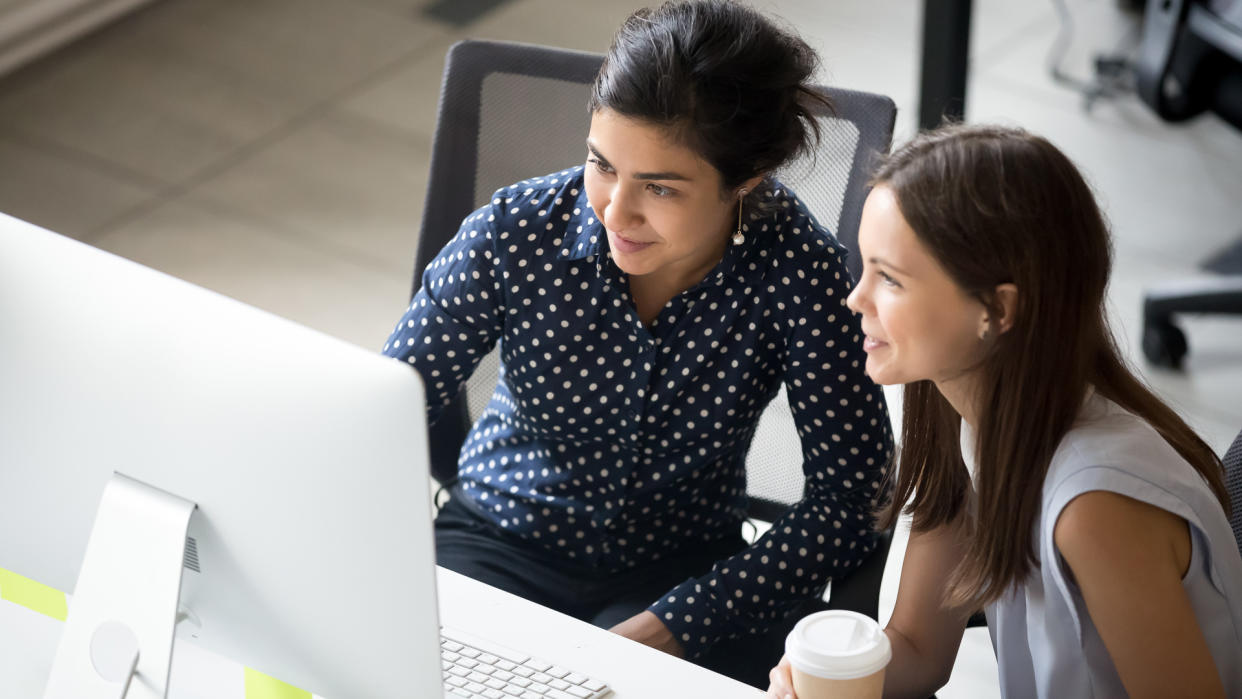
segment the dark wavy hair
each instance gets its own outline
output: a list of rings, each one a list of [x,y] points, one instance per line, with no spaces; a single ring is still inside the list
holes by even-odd
[[[693,0],[637,10],[617,30],[593,86],[590,107],[592,113],[606,108],[623,116],[667,127],[674,140],[689,148],[721,172],[724,196],[750,178],[769,173],[804,153],[813,152],[821,131],[811,108],[817,103],[830,112],[831,106],[808,82],[818,66],[818,56],[805,42],[747,6],[725,0]],[[762,184],[747,196],[747,203],[758,205],[765,199]]]
[[[1018,299],[1010,330],[999,335],[979,369],[981,391],[976,435],[978,508],[972,514],[964,504],[970,478],[960,454],[959,415],[929,380],[906,384],[899,469],[891,503],[879,524],[891,527],[902,508],[913,516],[914,531],[927,531],[964,515],[970,542],[962,562],[952,577],[946,601],[953,604],[992,603],[1028,575],[1037,560],[1032,532],[1040,512],[1042,488],[1052,456],[1076,418],[1088,386],[1148,423],[1201,475],[1227,511],[1230,507],[1220,459],[1198,435],[1135,376],[1120,355],[1103,310],[1112,257],[1111,238],[1091,189],[1073,163],[1048,141],[1015,128],[953,125],[920,135],[887,158],[873,179],[873,185],[889,187],[915,235],[956,284],[990,308],[997,308],[991,291],[1005,282],[1018,286]]]

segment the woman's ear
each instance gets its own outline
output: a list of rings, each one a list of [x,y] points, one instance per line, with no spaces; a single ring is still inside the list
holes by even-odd
[[[993,305],[994,313],[998,316],[993,319],[999,333],[1007,332],[1012,326],[1017,309],[1019,291],[1016,285],[1012,283],[1005,283],[996,286],[993,291]]]
[[[735,192],[738,198],[744,197],[746,193],[754,192],[759,183],[764,179],[764,175],[758,175],[744,182]]]

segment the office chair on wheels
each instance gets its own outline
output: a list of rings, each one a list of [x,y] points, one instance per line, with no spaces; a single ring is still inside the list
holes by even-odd
[[[1232,0],[1148,0],[1142,43],[1137,61],[1137,89],[1140,97],[1164,120],[1181,121],[1210,110],[1238,129],[1242,129],[1242,3]],[[1228,263],[1228,276],[1204,281],[1170,283],[1147,291],[1144,299],[1142,348],[1147,359],[1154,365],[1178,369],[1189,348],[1184,334],[1172,320],[1175,313],[1242,313],[1242,259]],[[1242,258],[1241,240],[1234,256]]]
[[[530,176],[555,171],[584,161],[589,118],[587,107],[591,87],[603,55],[515,43],[467,40],[452,46],[446,59],[424,211],[416,255],[412,294],[418,290],[425,267],[456,233],[462,219],[489,199],[494,190]],[[856,249],[857,230],[873,157],[889,149],[897,107],[888,97],[824,87],[835,113],[819,115],[824,138],[812,162],[796,162],[779,175],[830,228],[847,248]],[[762,417],[747,460],[749,516],[771,522],[802,497],[804,485],[800,442],[782,389]],[[498,352],[483,359],[462,393],[433,427],[430,434],[432,474],[443,486],[456,481],[459,449],[475,419],[482,413],[495,388],[498,376]],[[829,605],[877,616],[879,585],[891,535],[886,532],[863,567],[836,583]],[[849,258],[851,273],[858,276],[861,260]]]

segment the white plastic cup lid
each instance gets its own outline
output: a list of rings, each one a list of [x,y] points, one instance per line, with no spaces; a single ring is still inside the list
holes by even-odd
[[[862,614],[843,610],[828,610],[809,615],[797,623],[785,640],[786,654],[792,666],[805,674],[828,679],[853,679],[867,676],[884,668],[891,658],[891,648],[889,640],[877,622]]]

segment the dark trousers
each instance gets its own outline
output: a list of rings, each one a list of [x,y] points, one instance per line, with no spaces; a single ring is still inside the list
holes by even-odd
[[[601,572],[532,547],[513,534],[492,525],[454,497],[442,507],[435,521],[435,539],[438,565],[600,627],[608,628],[645,610],[657,598],[688,578],[705,575],[716,561],[730,556],[746,546],[742,537],[670,559],[618,573]],[[764,690],[768,685],[768,673],[783,653],[783,640],[789,626],[779,624],[770,633],[722,641],[694,662],[704,667]]]

